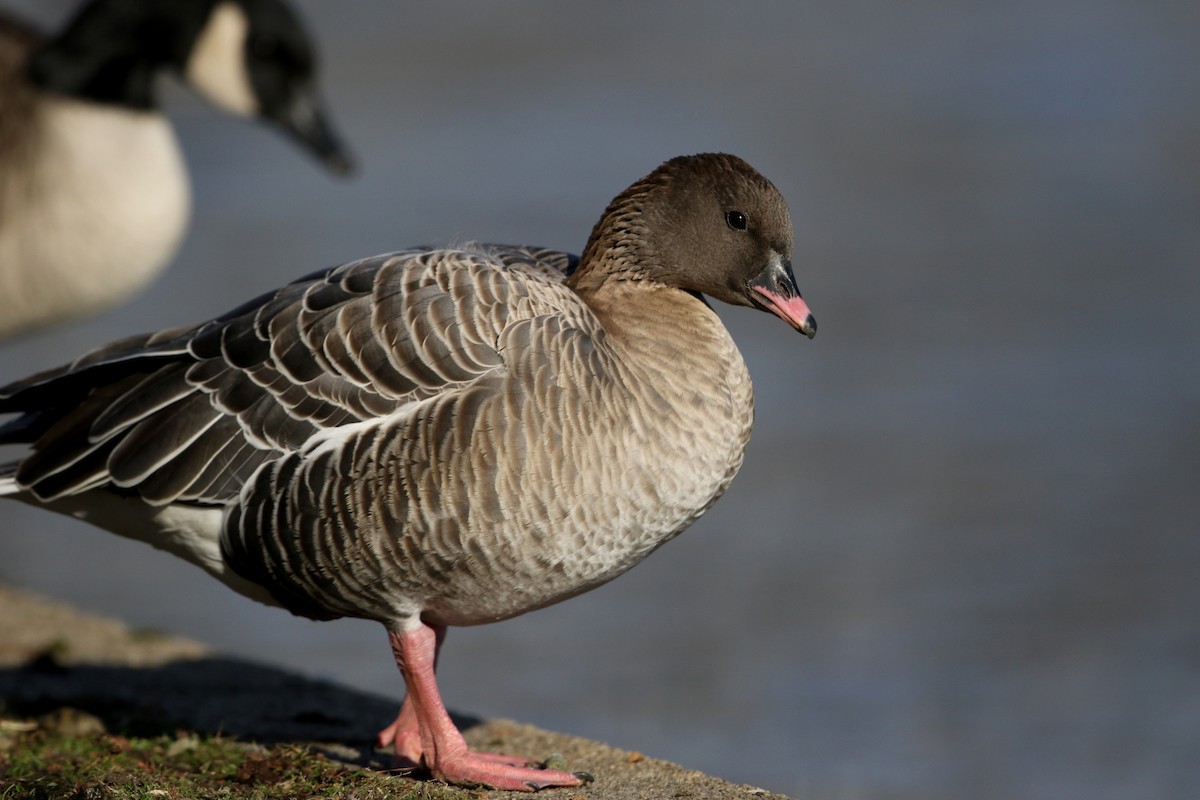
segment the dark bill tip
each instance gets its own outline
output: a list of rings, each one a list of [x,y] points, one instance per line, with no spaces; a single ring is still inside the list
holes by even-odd
[[[295,96],[292,103],[280,113],[269,116],[306,149],[316,157],[331,171],[341,176],[352,174],[356,168],[354,161],[336,133],[325,112],[313,94],[303,93]]]
[[[817,326],[815,318],[798,291],[789,262],[779,257],[773,257],[771,262],[749,285],[749,298],[755,306],[774,314],[811,339],[815,336]]]

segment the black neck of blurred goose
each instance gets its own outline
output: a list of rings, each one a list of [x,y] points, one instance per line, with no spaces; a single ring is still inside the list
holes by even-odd
[[[212,10],[213,0],[180,0],[170,3],[147,3],[134,0],[100,0],[84,5],[62,31],[34,55],[29,64],[29,76],[32,83],[46,90],[83,100],[141,110],[152,110],[158,107],[154,83],[159,72],[171,68],[181,71],[192,45]]]

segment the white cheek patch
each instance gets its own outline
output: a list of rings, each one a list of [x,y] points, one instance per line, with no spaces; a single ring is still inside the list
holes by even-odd
[[[187,80],[202,94],[219,107],[240,116],[252,116],[260,110],[252,88],[247,70],[245,55],[249,25],[244,11],[236,3],[222,2],[215,6],[205,26],[201,31],[188,58],[185,73]]]

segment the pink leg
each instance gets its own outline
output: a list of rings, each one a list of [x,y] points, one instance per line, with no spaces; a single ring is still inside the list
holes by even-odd
[[[434,675],[438,651],[446,629],[422,625],[415,629],[400,632],[388,631],[397,664],[404,678],[408,692],[396,721],[379,735],[380,744],[394,743],[398,755],[414,763],[422,761],[436,777],[449,783],[482,784],[498,789],[529,791],[554,786],[578,786],[591,778],[584,773],[571,773],[525,767],[525,759],[470,751],[460,732],[454,726],[441,700]]]
[[[376,742],[378,747],[393,746],[393,751],[404,766],[420,766],[422,753],[419,725],[414,706],[410,696],[406,696],[397,717],[394,722],[378,734]],[[476,755],[495,762],[517,766],[523,766],[529,763],[525,758],[477,751]],[[446,626],[430,626],[435,634],[434,668],[435,674],[440,658],[440,651],[447,632]]]
[[[393,746],[393,750],[399,760],[411,766],[420,766],[422,754],[418,721],[411,697],[406,695],[395,721],[377,735],[377,747]],[[447,632],[446,626],[437,626],[432,628],[435,634],[434,665],[435,673],[443,642]]]

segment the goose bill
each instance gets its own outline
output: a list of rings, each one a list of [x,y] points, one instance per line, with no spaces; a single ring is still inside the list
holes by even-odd
[[[294,138],[312,153],[333,172],[344,175],[354,171],[353,160],[335,132],[318,98],[311,90],[298,93],[287,106],[271,116]]]
[[[814,316],[799,293],[789,261],[777,256],[771,259],[771,263],[749,284],[751,301],[758,307],[774,314],[811,339],[815,336],[817,326]]]

